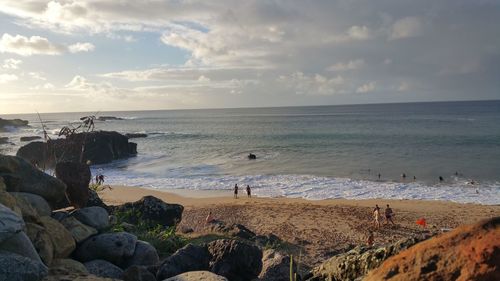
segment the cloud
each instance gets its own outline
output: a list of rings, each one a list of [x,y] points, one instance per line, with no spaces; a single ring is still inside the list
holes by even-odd
[[[371,36],[368,27],[364,26],[353,26],[351,27],[350,27],[347,33],[348,34],[350,38],[357,40],[365,40],[370,38]]]
[[[55,89],[55,86],[53,84],[49,83],[45,83],[43,84],[34,86],[36,87],[32,87],[29,89],[36,90],[50,90]]]
[[[12,53],[17,54],[23,56],[28,56],[40,54],[45,55],[58,55],[62,54],[65,50],[64,46],[51,43],[48,39],[39,36],[35,36],[27,37],[21,35],[17,35],[13,36],[5,32],[0,40],[0,53]]]
[[[18,76],[17,76],[13,74],[0,74],[0,84],[3,84],[18,80]]]
[[[68,48],[69,52],[73,53],[82,52],[89,52],[94,50],[95,48],[96,47],[92,44],[87,42],[88,43],[81,43],[79,42],[68,46]]]
[[[371,82],[364,84],[360,86],[356,89],[356,93],[366,93],[373,92],[376,88],[376,82],[372,81]]]
[[[408,82],[402,81],[404,82],[401,82],[397,88],[397,91],[401,92],[405,92],[409,90],[410,88],[410,86]]]
[[[354,60],[351,60],[346,63],[339,62],[326,68],[327,71],[342,71],[353,70],[362,68],[365,64],[364,60],[362,59],[358,59]]]
[[[339,76],[328,78],[319,74],[307,75],[301,72],[296,72],[289,75],[281,75],[276,81],[281,84],[285,87],[293,90],[296,94],[301,95],[330,95],[345,92],[341,86],[345,83],[345,79],[341,76]]]
[[[34,79],[38,80],[42,80],[43,81],[47,80],[43,75],[42,73],[36,72],[30,72],[28,73],[27,74],[27,75]]]
[[[414,37],[421,35],[423,29],[423,25],[420,19],[416,17],[405,17],[395,22],[392,26],[391,34],[390,35],[390,39],[398,39]]]
[[[4,65],[3,63],[2,68],[7,69],[18,69],[20,64],[22,63],[22,60],[19,60],[11,58],[9,59],[5,59],[4,61]]]
[[[79,75],[75,75],[69,83],[65,85],[65,89],[66,88],[73,90],[87,90],[89,89],[91,85],[88,80],[84,77]]]

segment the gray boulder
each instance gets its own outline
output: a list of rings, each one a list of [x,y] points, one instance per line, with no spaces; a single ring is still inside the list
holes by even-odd
[[[32,208],[36,210],[37,214],[40,216],[50,216],[52,211],[48,203],[45,199],[38,195],[29,193],[21,192],[11,192],[10,194],[14,196],[18,202],[21,200],[23,200],[29,204]]]
[[[236,240],[220,239],[207,244],[208,250],[212,256],[210,263],[210,271],[220,275],[224,276],[230,280],[238,281],[253,280],[258,276],[262,268],[262,251],[256,246],[247,244]]]
[[[50,266],[49,270],[49,274],[52,275],[61,275],[78,273],[80,274],[84,274],[88,273],[88,271],[85,266],[81,263],[72,259],[55,259]]]
[[[157,279],[161,280],[178,275],[185,272],[192,271],[204,270],[208,270],[210,264],[211,256],[206,247],[189,244],[184,247],[178,250],[172,255],[164,260],[159,269],[157,273]]]
[[[53,211],[51,215],[52,218],[60,222],[61,221],[67,217],[69,216],[69,212],[61,210],[57,211]]]
[[[54,257],[54,249],[49,233],[45,229],[45,228],[39,225],[32,223],[26,223],[27,234],[39,256],[46,265],[51,265]]]
[[[109,227],[109,216],[108,212],[104,208],[96,206],[91,206],[93,207],[88,207],[80,209],[73,211],[70,215],[77,219],[81,222],[98,230],[102,230]]]
[[[25,226],[25,224],[22,218],[12,210],[1,204],[0,205],[0,243],[11,237],[17,233],[23,230]]]
[[[4,281],[38,281],[43,279],[47,275],[48,271],[47,267],[43,263],[20,255],[13,253],[4,251],[0,251],[0,280]]]
[[[134,253],[132,257],[128,258],[123,266],[125,269],[133,265],[140,265],[145,266],[154,265],[159,263],[159,257],[157,251],[153,246],[146,242],[138,240],[136,244]]]
[[[88,272],[97,276],[102,277],[121,279],[123,274],[123,270],[117,266],[107,261],[103,260],[92,260],[94,261],[85,262],[84,265],[88,271]]]
[[[137,201],[128,203],[115,207],[114,213],[132,214],[133,215],[123,217],[127,223],[138,224],[138,222],[143,222],[148,223],[154,226],[158,225],[167,226],[165,227],[173,226],[180,222],[182,218],[183,206],[178,204],[169,204],[153,196],[146,196]]]
[[[193,272],[188,272],[163,280],[164,281],[228,281],[228,279],[222,276],[213,273],[208,271],[191,271]]]
[[[47,216],[44,216],[39,218],[40,223],[45,229],[48,233],[54,247],[54,258],[65,258],[69,256],[76,248],[76,244],[74,239],[71,233],[59,222]]]
[[[38,195],[44,198],[53,208],[67,199],[65,194],[66,186],[61,181],[42,172],[20,157],[0,155],[0,174],[4,179],[8,192],[25,192]]]
[[[259,275],[259,280],[266,281],[290,281],[290,256],[284,255],[274,250],[270,249],[271,250],[265,250],[263,254],[263,267],[261,272]],[[294,266],[294,272],[296,272],[296,266]]]
[[[28,236],[23,232],[19,232],[4,241],[0,245],[0,250],[6,251],[20,255],[31,259],[38,262],[42,262],[36,250],[32,244]]]
[[[137,266],[135,265],[130,267],[124,272],[122,277],[124,281],[154,281],[158,280],[156,278],[146,267],[142,266]]]
[[[78,220],[74,217],[70,216],[62,220],[61,223],[66,229],[70,232],[77,243],[81,243],[82,242],[91,236],[96,234],[99,232],[94,228],[84,224]]]
[[[82,243],[77,249],[74,254],[76,259],[82,262],[87,262],[93,260],[100,259],[108,261],[116,265],[122,264],[129,258],[133,256],[137,240],[136,236],[126,232],[120,232],[118,233],[105,233],[91,237]]]

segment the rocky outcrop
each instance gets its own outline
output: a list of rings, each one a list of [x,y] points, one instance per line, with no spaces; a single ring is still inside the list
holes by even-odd
[[[13,253],[4,251],[0,251],[0,280],[17,281],[40,281],[47,275],[48,271],[46,266],[42,262],[38,261]]]
[[[463,226],[434,238],[418,244],[388,259],[378,268],[372,271],[364,280],[370,281],[375,280],[428,280],[432,281],[443,280],[500,280],[500,216],[474,225]]]
[[[122,219],[127,222],[132,224],[136,224],[139,222],[143,222],[151,224],[152,226],[161,225],[167,227],[176,225],[182,218],[183,206],[176,204],[169,204],[153,196],[146,196],[137,201],[124,204],[114,208],[114,213],[119,213],[123,214]]]
[[[82,208],[86,206],[89,196],[88,188],[91,178],[91,172],[89,167],[86,163],[70,162],[60,162],[56,164],[55,171],[56,177],[67,185],[66,194],[70,204],[76,208]]]
[[[88,207],[80,209],[73,211],[70,215],[77,219],[81,222],[98,230],[103,230],[109,227],[109,215],[107,211],[102,207],[92,206],[93,207]]]
[[[120,232],[116,233],[106,233],[94,236],[88,239],[79,246],[75,252],[74,255],[76,259],[82,262],[86,262],[99,259],[105,260],[117,265],[123,264],[127,259],[132,257],[134,253],[137,240],[137,236],[124,232]]]
[[[121,279],[123,274],[123,270],[115,265],[107,261],[103,260],[95,260],[84,263],[84,265],[88,271],[88,272],[97,276],[102,277]]]
[[[9,142],[8,140],[10,139],[7,137],[0,137],[0,144],[8,144]]]
[[[213,273],[208,271],[191,271],[193,272],[188,272],[166,279],[162,281],[201,281],[199,280],[208,281],[228,281],[228,279],[222,276]]]
[[[105,164],[117,159],[126,158],[137,154],[137,144],[128,141],[127,137],[119,133],[112,131],[93,131],[95,132],[81,133],[71,135],[65,139],[60,139],[50,140],[46,142],[32,142],[22,147],[18,150],[16,155],[23,158],[32,163],[36,163],[40,166],[50,167],[54,167],[57,158],[58,162],[80,162],[82,146],[84,150],[82,162],[85,163],[89,161],[93,164]]]
[[[290,281],[290,256],[282,254],[272,249],[264,250],[262,261],[263,261],[263,265],[261,273],[259,275],[259,280],[266,281]],[[296,270],[296,266],[294,266],[294,273]]]
[[[65,196],[66,186],[61,181],[42,172],[26,161],[18,157],[12,156],[0,155],[0,175],[4,180],[6,186],[6,190],[10,192],[25,192],[38,195],[45,199],[53,208],[58,205],[62,201],[66,200],[66,194]]]
[[[189,244],[184,247],[178,250],[173,254],[169,257],[164,260],[159,269],[157,273],[157,279],[161,280],[178,275],[182,273],[190,271],[207,270],[209,269],[211,257],[210,253],[208,251],[207,247]]]
[[[411,237],[413,238],[404,239],[392,244],[378,248],[374,248],[363,246],[359,246],[345,253],[337,255],[329,259],[317,267],[313,268],[312,272],[313,276],[308,280],[355,280],[364,276],[371,270],[381,265],[384,260],[412,246],[429,237]]]
[[[258,276],[262,268],[262,253],[258,247],[235,240],[220,239],[207,244],[207,247],[212,257],[210,264],[210,271],[220,275],[224,276],[230,280],[238,281],[253,280]]]
[[[8,120],[10,119],[4,119],[0,118],[0,132],[5,132],[9,130],[9,128],[27,127],[29,122],[25,120],[18,119],[14,119]]]

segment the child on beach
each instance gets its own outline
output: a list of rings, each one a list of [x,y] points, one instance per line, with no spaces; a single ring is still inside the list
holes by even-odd
[[[238,186],[239,185],[235,184],[234,189],[234,198],[237,199],[238,199]]]
[[[247,185],[246,189],[248,199],[249,198],[251,198],[251,189],[249,185]]]
[[[373,219],[374,224],[378,230],[380,227],[380,209],[377,203],[375,209],[374,207],[373,215],[374,221]]]
[[[210,211],[206,218],[205,223],[206,221],[206,224],[212,223],[216,221],[214,217],[212,216],[212,212]]]
[[[370,231],[366,241],[367,246],[371,247],[372,245],[373,247],[374,241],[374,232]]]

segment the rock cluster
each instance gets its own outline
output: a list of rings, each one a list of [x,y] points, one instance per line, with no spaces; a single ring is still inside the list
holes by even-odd
[[[2,132],[7,131],[9,127],[15,128],[20,127],[24,127],[28,126],[28,121],[19,119],[14,119],[10,120],[8,119],[4,119],[0,118],[0,132]]]

